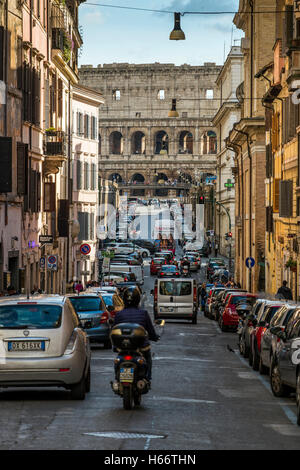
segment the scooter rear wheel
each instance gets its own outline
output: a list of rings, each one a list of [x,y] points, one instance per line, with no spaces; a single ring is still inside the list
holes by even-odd
[[[133,399],[132,388],[130,387],[124,387],[123,392],[123,408],[126,410],[130,410],[132,409]]]

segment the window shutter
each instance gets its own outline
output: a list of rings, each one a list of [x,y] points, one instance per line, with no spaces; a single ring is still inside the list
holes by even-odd
[[[291,180],[288,180],[284,181],[280,181],[279,196],[279,216],[288,218],[293,216],[293,181]]]
[[[28,145],[20,142],[17,142],[17,193],[20,195],[25,195],[27,192],[27,188],[28,166]]]
[[[62,199],[58,201],[58,229],[59,237],[68,237],[69,229],[68,231],[69,223],[68,225],[69,217],[69,201],[66,199]]]
[[[85,240],[89,240],[90,232],[90,214],[87,212],[84,213],[85,223]]]
[[[58,79],[58,117],[62,117],[63,113],[63,83],[61,79]]]
[[[45,81],[45,129],[47,129],[50,127],[49,122],[49,81],[47,78]]]
[[[78,240],[85,240],[85,222],[84,213],[82,212],[78,212],[78,220],[80,227],[80,231],[78,236]]]
[[[272,149],[270,144],[269,143],[266,147],[266,177],[269,178],[272,176]]]
[[[94,222],[95,220],[94,213],[91,213],[90,216],[90,240],[94,240],[95,231],[94,230],[94,226],[95,222]]]
[[[82,188],[81,182],[82,182],[81,176],[82,177],[81,173],[82,169],[80,168],[82,167],[81,162],[80,160],[77,160],[77,190],[83,189]]]
[[[7,193],[12,192],[12,137],[0,137],[0,155],[1,161],[0,184],[0,193]]]
[[[89,189],[89,165],[90,164],[86,163],[84,165],[84,189],[87,190]]]
[[[37,172],[37,212],[40,212],[41,210],[41,173],[39,172]]]
[[[279,212],[279,191],[280,179],[276,179],[274,180],[273,193],[273,212]]]
[[[45,182],[44,187],[44,211],[47,212],[54,212],[56,209],[56,192],[55,183],[50,182]]]

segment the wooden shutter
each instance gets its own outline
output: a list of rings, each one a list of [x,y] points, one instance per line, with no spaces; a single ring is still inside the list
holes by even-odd
[[[45,129],[47,129],[50,127],[49,112],[50,114],[49,97],[49,81],[47,78],[45,81]]]
[[[80,231],[78,235],[78,239],[81,240],[85,240],[85,220],[84,213],[82,212],[78,212],[78,220],[80,227]]]
[[[62,199],[58,201],[58,229],[59,237],[68,237],[69,230],[68,229],[69,225],[68,220],[69,222],[69,201],[66,199]]]
[[[55,183],[49,182],[45,182],[44,187],[44,211],[47,212],[54,212],[56,209],[56,187]]]
[[[25,143],[18,142],[17,145],[17,193],[20,195],[25,195],[27,192],[28,164],[28,144],[23,144]]]
[[[280,179],[275,179],[273,185],[273,212],[279,212],[279,189]]]
[[[62,117],[63,111],[63,83],[61,79],[58,79],[58,117]]]
[[[94,228],[95,220],[94,213],[91,213],[90,216],[90,240],[94,240],[95,231]]]
[[[87,212],[84,213],[85,225],[85,240],[89,240],[90,232],[90,214]]]
[[[82,188],[82,184],[81,186],[82,179],[81,170],[82,172],[81,167],[82,169],[81,161],[79,160],[77,160],[77,190],[83,189]]]
[[[0,193],[7,193],[12,192],[12,137],[0,137],[0,159],[1,163],[0,182]]]
[[[280,181],[279,194],[279,216],[281,217],[288,218],[293,216],[293,181],[291,180],[286,180],[284,181]]]

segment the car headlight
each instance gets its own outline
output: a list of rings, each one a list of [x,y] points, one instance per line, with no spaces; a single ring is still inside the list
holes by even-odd
[[[74,352],[75,348],[76,340],[78,335],[76,331],[74,330],[70,338],[64,354],[72,354]]]

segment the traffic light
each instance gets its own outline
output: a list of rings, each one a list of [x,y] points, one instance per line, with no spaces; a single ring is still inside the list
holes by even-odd
[[[205,197],[204,196],[200,196],[199,199],[199,204],[204,204],[205,202]]]
[[[229,232],[225,234],[225,239],[228,240],[232,238],[232,232]]]

